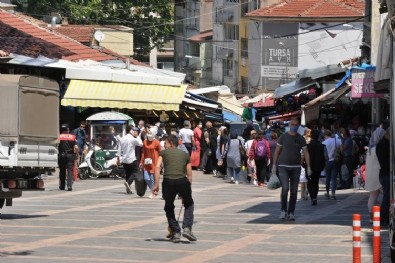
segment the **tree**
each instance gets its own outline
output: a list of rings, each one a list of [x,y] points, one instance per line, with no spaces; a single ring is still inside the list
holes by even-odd
[[[12,2],[17,5],[17,10],[24,12],[31,16],[41,19],[42,16],[54,13],[59,13],[62,17],[67,17],[70,24],[86,24],[106,26],[113,25],[122,25],[133,28],[134,42],[134,58],[140,60],[148,55],[151,50],[156,47],[160,50],[164,44],[164,38],[173,33],[173,7],[172,0],[107,0],[17,0]]]

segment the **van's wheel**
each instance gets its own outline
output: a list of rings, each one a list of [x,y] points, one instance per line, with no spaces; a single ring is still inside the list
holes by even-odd
[[[143,172],[139,172],[141,173],[138,173],[135,179],[135,186],[136,194],[141,197],[144,196],[147,188],[147,185],[144,179]]]
[[[392,249],[390,246],[391,254],[391,262],[395,262],[395,249]]]
[[[0,209],[3,208],[3,207],[5,203],[5,198],[1,198],[0,201]]]

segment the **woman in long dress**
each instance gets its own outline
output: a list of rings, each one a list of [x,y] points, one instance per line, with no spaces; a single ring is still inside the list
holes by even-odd
[[[191,157],[191,165],[193,168],[197,168],[200,166],[201,156],[201,143],[202,133],[202,122],[199,122],[196,126],[193,132],[194,132],[194,136],[193,137],[195,148],[192,152]]]

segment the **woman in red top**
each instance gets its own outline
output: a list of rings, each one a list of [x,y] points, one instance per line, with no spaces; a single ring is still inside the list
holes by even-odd
[[[191,158],[191,166],[194,167],[199,167],[200,165],[201,151],[201,147],[200,143],[202,136],[202,122],[199,122],[193,132],[194,132],[193,141],[194,139],[195,145],[195,150],[192,151]]]
[[[159,154],[161,151],[161,146],[159,141],[155,138],[156,130],[152,128],[148,130],[146,137],[148,138],[143,142],[142,156],[141,154],[140,168],[142,168],[144,172],[144,179],[147,183],[147,184],[151,191],[149,198],[152,199],[156,195],[152,192],[154,185],[154,179],[155,167],[158,160]]]

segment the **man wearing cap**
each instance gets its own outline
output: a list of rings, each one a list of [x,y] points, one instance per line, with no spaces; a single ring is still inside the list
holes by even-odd
[[[128,128],[128,132],[120,141],[120,147],[118,147],[117,160],[117,165],[120,165],[122,163],[126,176],[124,184],[125,185],[127,194],[132,194],[130,186],[133,182],[138,170],[139,165],[136,156],[136,147],[142,147],[143,145],[142,141],[139,135],[139,130],[137,127],[129,126]]]
[[[59,157],[58,155],[59,175],[59,189],[64,191],[67,183],[67,190],[72,192],[73,174],[73,169],[74,161],[78,158],[79,150],[78,146],[76,142],[76,136],[70,133],[68,124],[63,124],[61,127],[61,133],[59,137],[60,142],[58,147]]]
[[[193,138],[194,134],[191,128],[190,122],[187,120],[185,120],[184,123],[184,128],[180,129],[179,133],[179,137],[180,137],[184,145],[188,151],[190,156],[192,152],[192,147],[194,146],[194,142]]]

